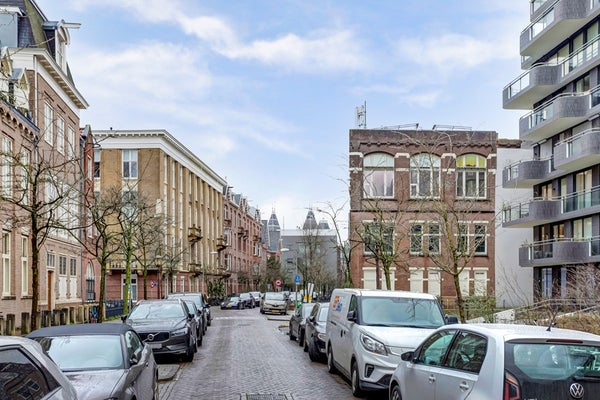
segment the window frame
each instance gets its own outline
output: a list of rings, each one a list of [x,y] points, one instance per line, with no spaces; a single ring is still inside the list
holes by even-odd
[[[366,198],[394,198],[394,186],[395,182],[394,169],[394,157],[386,153],[379,152],[366,155],[363,160],[363,196]]]
[[[457,157],[456,164],[456,197],[459,199],[475,199],[482,200],[487,199],[487,161],[484,156],[477,154],[469,153]],[[475,187],[474,194],[468,193],[468,183],[472,180],[467,175],[474,172]],[[474,162],[470,161],[471,157]]]
[[[138,179],[138,151],[134,149],[126,149],[122,151],[122,175],[123,179]]]
[[[431,153],[419,153],[410,157],[410,167],[409,171],[410,184],[409,197],[412,199],[436,199],[440,198],[441,179],[441,157]]]

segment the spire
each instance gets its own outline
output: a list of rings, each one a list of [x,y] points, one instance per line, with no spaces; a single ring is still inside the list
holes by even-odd
[[[302,229],[304,230],[317,229],[317,223],[315,217],[315,216],[312,210],[309,210],[306,217],[304,224]]]

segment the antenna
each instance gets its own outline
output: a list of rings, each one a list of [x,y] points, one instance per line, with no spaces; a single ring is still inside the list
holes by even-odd
[[[356,127],[360,129],[365,129],[367,128],[366,119],[366,100],[363,105],[356,107]]]

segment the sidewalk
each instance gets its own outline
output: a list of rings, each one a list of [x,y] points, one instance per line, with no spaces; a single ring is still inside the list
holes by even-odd
[[[173,379],[177,373],[179,369],[179,364],[158,364],[158,381],[161,382],[168,381]]]

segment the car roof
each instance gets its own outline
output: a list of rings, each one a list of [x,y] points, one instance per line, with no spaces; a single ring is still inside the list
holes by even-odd
[[[54,336],[73,335],[80,335],[121,334],[127,331],[133,330],[129,325],[119,322],[109,322],[105,323],[97,323],[75,324],[64,325],[40,328],[28,334],[26,337],[31,338]]]
[[[428,293],[422,293],[405,291],[395,290],[369,289],[342,289],[342,291],[346,291],[359,296],[374,297],[390,297],[407,298],[430,299],[435,299],[435,296]]]
[[[528,340],[535,339],[544,341],[549,340],[580,340],[600,344],[600,336],[585,332],[574,330],[551,327],[550,329],[546,326],[527,325],[517,324],[492,324],[478,323],[476,324],[471,324],[451,325],[459,329],[463,329],[495,337],[503,341],[509,341]],[[449,328],[448,324],[445,328]]]

